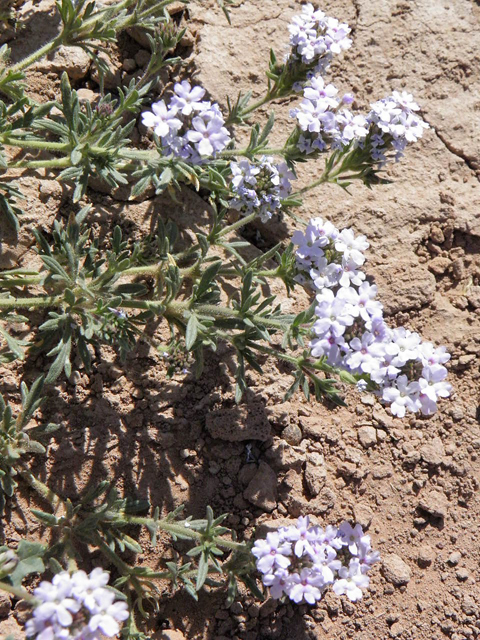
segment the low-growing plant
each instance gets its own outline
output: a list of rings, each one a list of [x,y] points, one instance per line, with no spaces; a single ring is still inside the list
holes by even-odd
[[[52,531],[51,545],[31,547],[30,563],[19,571],[25,549],[0,551],[0,587],[32,602],[34,611],[25,632],[40,639],[114,637],[124,621],[125,638],[143,638],[136,612],[148,617],[159,601],[158,580],[184,587],[194,598],[201,587],[227,586],[229,600],[234,600],[238,581],[262,598],[255,576],[257,567],[272,596],[314,604],[331,584],[335,592],[357,600],[368,583],[367,570],[377,558],[360,526],[321,529],[300,518],[298,526],[269,533],[265,541],[239,542],[208,507],[205,520],[184,519],[180,509],[160,518],[160,507],[122,497],[107,482],[88,489],[76,504],[55,494],[29,471],[29,455],[44,453],[42,442],[57,425],[29,428],[30,420],[41,400],[43,386],[72,375],[78,361],[89,371],[98,345],[111,344],[123,358],[144,340],[173,373],[191,363],[201,376],[205,351],[227,342],[236,354],[236,401],[240,402],[248,384],[247,367],[262,374],[260,355],[285,361],[293,377],[287,397],[297,392],[343,405],[342,382],[373,392],[401,418],[407,410],[429,415],[436,411],[438,398],[449,396],[451,387],[446,381],[448,353],[405,328],[386,325],[376,289],[362,269],[369,240],[317,217],[307,223],[295,213],[305,192],[330,182],[346,190],[356,180],[370,188],[388,182],[383,169],[428,129],[410,93],[396,92],[373,103],[367,114],[352,112],[353,95],[341,95],[324,77],[333,56],[350,47],[349,27],[308,4],[290,25],[290,52],[282,62],[271,51],[265,94],[253,104],[250,93],[227,99],[227,111],[207,98],[205,89],[186,78],[175,84],[171,93],[150,104],[160,68],[181,62],[174,52],[184,33],[173,24],[167,9],[171,1],[127,0],[98,8],[95,2],[60,0],[56,4],[63,24],[57,37],[17,64],[7,65],[8,49],[3,46],[0,76],[0,135],[2,170],[45,168],[72,188],[73,204],[83,199],[93,177],[114,188],[124,184],[134,198],[165,194],[180,200],[185,189],[195,189],[208,204],[211,219],[185,239],[167,211],[150,235],[135,243],[116,226],[109,237],[97,237],[90,224],[91,206],[78,207],[66,220],[55,220],[52,230],[38,229],[34,233],[42,269],[17,268],[0,272],[0,332],[3,362],[45,354],[49,361],[47,372],[30,387],[22,386],[22,408],[16,417],[6,402],[1,401],[0,472],[2,503],[12,497],[18,480],[26,483],[51,505],[49,511],[32,510],[36,518]],[[132,25],[147,29],[152,55],[144,73],[114,94],[103,95],[95,106],[83,104],[63,73],[60,100],[38,105],[28,95],[24,74],[32,63],[63,45],[82,47],[105,74],[107,70],[97,51]],[[141,553],[140,545],[127,531],[140,526],[148,528],[154,546],[159,531],[193,546],[159,572],[125,561],[123,552]],[[251,223],[262,224],[289,215],[302,229],[252,259],[239,232]],[[291,110],[292,123],[281,146],[272,148],[268,141],[276,121],[273,110],[263,126],[251,120],[259,108],[297,97],[298,105]],[[309,293],[312,303],[288,315],[264,286],[276,279],[284,283],[287,294],[301,286]],[[0,183],[0,206],[6,222],[18,230],[21,219],[21,184]],[[101,551],[117,576],[110,589],[108,573],[97,567],[88,575],[78,567],[91,547]],[[294,190],[297,164],[317,161],[324,170],[311,184]],[[31,571],[43,572],[45,562],[55,575],[51,582],[43,581],[31,596],[20,584]],[[149,149],[138,149],[130,137],[139,117],[152,136]],[[31,339],[16,338],[18,322],[31,323]],[[151,328],[161,321],[170,331],[167,341]],[[238,148],[235,137],[247,127],[249,144]],[[22,160],[9,160],[6,147],[25,151]]]

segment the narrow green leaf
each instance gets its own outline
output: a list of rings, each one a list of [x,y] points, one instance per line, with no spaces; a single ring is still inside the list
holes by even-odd
[[[191,350],[197,338],[199,325],[198,319],[196,315],[192,313],[187,323],[185,341],[187,350]]]

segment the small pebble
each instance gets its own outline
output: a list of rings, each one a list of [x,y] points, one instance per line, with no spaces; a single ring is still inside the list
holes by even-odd
[[[456,572],[456,576],[458,580],[462,582],[466,581],[469,577],[470,576],[470,572],[465,568],[459,568]]]

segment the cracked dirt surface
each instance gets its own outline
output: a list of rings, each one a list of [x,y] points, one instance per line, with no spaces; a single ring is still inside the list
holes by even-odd
[[[399,164],[387,169],[393,183],[370,191],[355,185],[349,195],[331,184],[307,195],[300,214],[328,216],[339,227],[350,225],[372,241],[365,270],[375,279],[391,323],[402,324],[451,350],[450,379],[456,391],[433,418],[394,419],[371,398],[347,392],[348,408],[331,409],[296,396],[286,403],[282,397],[290,381],[283,367],[267,361],[265,377],[251,376],[252,389],[241,409],[235,408],[231,356],[227,349],[210,358],[203,379],[195,381],[193,376],[166,381],[164,367],[143,347],[123,366],[108,348],[90,376],[84,372],[49,395],[43,418],[64,422],[67,435],[53,440],[46,461],[34,462],[34,471],[72,499],[89,481],[114,475],[120,487],[151,499],[165,510],[184,502],[194,516],[202,515],[207,502],[218,512],[230,511],[229,525],[249,539],[258,527],[282,524],[303,513],[312,513],[321,525],[353,518],[366,526],[386,562],[372,570],[371,588],[358,605],[329,595],[316,607],[296,607],[268,599],[261,605],[246,594],[228,610],[222,590],[201,595],[197,604],[183,594],[165,597],[151,637],[181,640],[268,639],[389,640],[469,640],[480,636],[480,502],[479,498],[480,460],[480,188],[477,175],[480,168],[480,55],[479,4],[470,0],[328,0],[320,8],[354,27],[353,47],[333,65],[328,77],[343,91],[354,91],[359,110],[395,89],[412,91],[432,128]],[[194,47],[183,51],[189,69],[221,105],[240,90],[261,95],[270,46],[281,56],[286,50],[288,21],[302,6],[294,0],[249,0],[231,8],[232,27],[226,23],[214,0],[191,3],[188,19]],[[37,174],[22,179],[29,196],[19,245],[2,245],[2,268],[32,264],[30,227],[34,224],[50,225],[55,216],[69,212],[68,189]],[[162,198],[139,204],[117,201],[91,190],[87,198],[96,206],[92,224],[98,230],[113,221],[138,238],[149,229],[152,217],[167,207]],[[10,510],[3,534],[10,545],[27,535],[40,538],[46,534],[24,508],[30,496],[21,494]],[[57,75],[47,61],[30,74],[32,94],[44,100],[58,93]],[[9,631],[21,639],[22,609],[15,602],[1,609],[0,638]],[[168,211],[182,221],[194,210],[201,225],[206,206],[194,193],[183,193],[183,206]],[[257,475],[269,478],[273,504],[253,504],[248,487]],[[49,23],[53,2],[28,3],[30,36],[41,37],[34,15]],[[289,221],[255,228],[266,243],[285,238],[296,226]],[[409,579],[405,584],[393,584],[388,569],[391,553],[408,565]],[[288,113],[293,101],[280,107],[273,143],[284,140],[291,125]],[[15,396],[22,370],[15,365],[3,370],[2,390]],[[299,167],[300,187],[321,174],[321,162]],[[157,568],[162,547],[152,549],[144,535],[145,553],[141,561]],[[119,56],[134,58],[140,45],[125,37]],[[280,289],[274,291],[289,309],[306,302],[300,296],[289,300]],[[376,441],[364,447],[362,429],[374,427]],[[77,86],[99,91],[88,73]],[[22,33],[13,43],[15,56],[21,53]],[[245,444],[249,443],[255,462],[248,462]],[[32,380],[38,361],[25,374]],[[164,78],[167,91],[173,78],[167,74]],[[257,119],[265,121],[267,109]]]

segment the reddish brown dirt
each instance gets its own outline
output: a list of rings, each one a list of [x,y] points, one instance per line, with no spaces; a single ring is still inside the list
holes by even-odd
[[[114,477],[118,487],[161,506],[163,513],[183,502],[187,512],[199,518],[209,503],[217,513],[230,512],[229,524],[241,537],[250,538],[257,528],[310,512],[322,525],[353,518],[365,525],[384,558],[396,553],[409,567],[410,580],[398,588],[385,579],[381,562],[372,572],[371,587],[359,605],[329,594],[317,607],[282,605],[270,599],[259,606],[246,594],[228,610],[222,590],[200,595],[198,604],[182,593],[164,597],[154,631],[171,629],[161,637],[212,640],[299,639],[414,640],[464,640],[480,637],[479,457],[480,453],[479,353],[480,337],[480,191],[477,174],[480,168],[479,102],[480,90],[480,6],[471,0],[328,0],[320,8],[353,25],[353,48],[332,67],[330,77],[342,90],[354,90],[359,109],[397,88],[413,92],[432,128],[400,164],[388,169],[394,183],[370,191],[355,185],[349,195],[331,185],[308,194],[300,215],[325,215],[339,227],[349,225],[371,239],[367,269],[374,277],[392,324],[403,324],[451,350],[450,379],[456,391],[433,418],[394,419],[370,397],[347,392],[348,408],[332,409],[296,396],[286,403],[282,398],[289,384],[288,372],[274,362],[265,362],[265,376],[250,375],[251,389],[242,407],[235,407],[231,354],[226,348],[208,359],[205,375],[197,382],[191,374],[166,380],[164,364],[142,345],[122,367],[113,351],[105,348],[91,375],[81,371],[49,392],[41,416],[64,425],[43,457],[32,460],[32,469],[61,495],[74,499],[88,483]],[[220,104],[240,89],[262,93],[269,47],[284,53],[289,20],[302,6],[293,0],[251,0],[232,9],[232,26],[228,26],[214,0],[189,5],[190,33],[182,51],[190,70]],[[184,224],[193,218],[201,226],[209,212],[194,192],[182,191],[182,205],[173,207],[163,198],[128,204],[120,191],[112,197],[90,190],[87,201],[94,203],[93,227],[99,230],[118,223],[134,237],[141,237],[166,210]],[[20,178],[28,199],[19,242],[1,245],[0,268],[32,265],[31,229],[39,224],[46,227],[70,210],[69,191],[41,172]],[[16,59],[43,42],[56,25],[51,0],[24,3],[25,26],[11,43]],[[26,536],[41,539],[47,534],[29,514],[30,495],[23,491],[11,503],[4,522],[5,543],[14,544]],[[43,61],[29,74],[30,95],[45,101],[58,94],[58,69],[54,61]],[[16,400],[20,378],[33,379],[46,363],[39,359],[25,371],[17,364],[2,370],[2,391]],[[17,605],[15,612],[1,606],[0,637],[9,632],[22,639],[19,623],[24,615]],[[145,554],[138,560],[157,568],[163,553],[171,554],[164,539],[154,550],[143,535]],[[294,226],[290,223],[257,227],[264,242],[284,238]],[[250,483],[257,473],[271,484],[269,500],[255,500]],[[114,59],[133,58],[141,46],[125,35]],[[280,109],[275,136],[281,141],[289,129],[288,106]],[[322,166],[309,163],[299,171],[304,184],[320,174]],[[300,294],[291,300],[278,288],[285,309],[298,309],[307,302]],[[361,444],[362,427],[374,427],[377,441],[366,448]],[[98,87],[87,72],[75,84],[98,92]],[[251,444],[255,462],[247,463],[246,443]],[[162,83],[172,82],[167,72]]]

